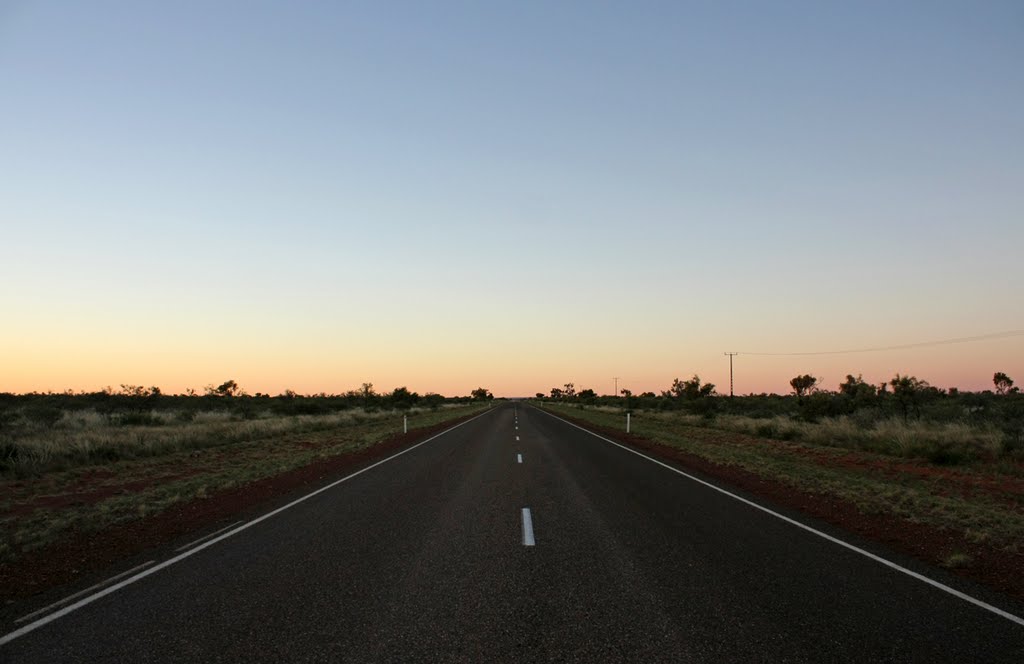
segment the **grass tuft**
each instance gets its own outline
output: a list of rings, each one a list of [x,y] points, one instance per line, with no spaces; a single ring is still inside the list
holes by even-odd
[[[951,569],[955,568],[966,567],[972,562],[972,558],[968,555],[960,552],[956,552],[947,556],[942,562],[943,566]]]

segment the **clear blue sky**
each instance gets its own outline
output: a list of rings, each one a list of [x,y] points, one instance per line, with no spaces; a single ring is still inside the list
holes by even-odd
[[[728,380],[723,350],[805,351],[896,344],[1024,328],[1024,281],[1019,274],[1024,235],[1024,4],[1017,2],[736,2],[594,3],[102,2],[5,2],[0,9],[0,262],[2,390],[89,388],[122,382],[159,384],[173,390],[234,377],[251,390],[344,390],[365,381],[459,394],[483,383],[499,394],[530,393],[572,380],[608,392],[613,374],[633,389],[663,389],[676,377],[698,372],[721,385]],[[783,390],[795,372],[817,371],[831,384],[850,371],[878,381],[908,370],[938,384],[982,388],[996,369],[1024,378],[1024,349],[1021,338],[908,353],[775,363],[747,359],[741,391]]]

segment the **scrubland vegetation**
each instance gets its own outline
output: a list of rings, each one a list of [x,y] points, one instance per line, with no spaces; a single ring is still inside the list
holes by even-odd
[[[862,513],[893,516],[951,533],[949,559],[969,566],[973,548],[984,545],[1016,554],[1024,552],[1024,398],[1003,373],[995,375],[995,391],[972,393],[937,389],[913,377],[897,376],[883,386],[872,386],[850,375],[836,391],[822,390],[812,376],[797,376],[790,395],[719,396],[696,376],[661,393],[599,398],[590,391],[575,392],[569,384],[549,395],[538,394],[537,404],[551,411],[622,433],[627,411],[631,416],[631,433],[711,463],[731,467],[787,485],[808,495],[831,496],[846,501]]]
[[[482,388],[472,397],[420,396],[404,388],[378,395],[370,384],[342,395],[245,395],[232,380],[204,394],[165,395],[159,389],[125,385],[121,389],[81,394],[0,394],[0,564],[66,537],[69,533],[98,531],[109,525],[150,516],[177,504],[199,500],[326,459],[358,453],[402,432],[407,419],[410,433],[486,409],[491,394]]]
[[[897,376],[877,387],[851,375],[833,391],[822,388],[812,375],[797,376],[790,382],[794,392],[788,395],[766,394],[729,397],[716,394],[714,385],[703,383],[697,375],[686,381],[676,380],[668,390],[634,395],[627,389],[618,397],[598,396],[591,390],[576,391],[571,383],[536,397],[547,402],[583,405],[681,422],[689,425],[737,432],[770,439],[795,440],[811,444],[849,448],[908,458],[921,458],[942,466],[1002,460],[1024,461],[1024,397],[1006,374],[996,373],[993,380],[995,391],[973,392],[940,389],[912,376]]]
[[[433,393],[421,396],[402,387],[386,394],[377,394],[370,383],[342,395],[299,395],[289,390],[279,396],[245,394],[233,380],[216,387],[208,387],[205,394],[165,395],[157,388],[126,385],[93,393],[0,394],[0,472],[24,476],[75,467],[217,446],[280,435],[330,429],[385,418],[431,412],[491,397],[485,389],[483,396],[447,398]]]

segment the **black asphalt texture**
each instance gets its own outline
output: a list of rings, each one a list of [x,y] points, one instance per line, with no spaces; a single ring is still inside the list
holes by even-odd
[[[521,403],[506,403],[414,449],[0,647],[2,662],[701,662],[836,662],[841,661],[1024,662],[1024,627],[763,512]],[[1021,607],[1005,598],[829,529],[834,534],[1016,614]],[[523,546],[522,508],[531,509],[536,546]]]

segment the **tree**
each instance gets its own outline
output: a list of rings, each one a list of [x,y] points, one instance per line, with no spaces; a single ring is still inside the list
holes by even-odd
[[[576,393],[575,394],[574,383],[569,382],[564,385],[564,397],[570,399],[574,397]]]
[[[369,407],[376,398],[378,396],[374,389],[373,383],[368,382],[363,382],[359,390],[359,394],[363,402],[363,407]]]
[[[550,397],[557,400],[562,398],[564,394],[560,388],[554,387],[550,389]]]
[[[471,392],[471,395],[474,400],[490,400],[494,398],[492,393],[485,388],[479,387]]]
[[[790,384],[795,395],[800,398],[810,394],[816,390],[818,379],[810,374],[806,374],[797,376],[790,380]]]
[[[920,417],[919,401],[922,393],[931,387],[925,380],[920,380],[913,376],[902,376],[897,373],[895,377],[889,382],[893,389],[893,394],[902,408],[904,420],[907,421],[911,409],[914,410],[916,417]]]
[[[709,396],[714,393],[715,387],[712,383],[707,383],[702,385],[699,376],[695,374],[690,380],[684,381],[680,381],[678,378],[674,379],[673,384],[669,391],[669,395],[676,398],[682,398],[691,400]]]
[[[878,394],[877,388],[872,384],[865,382],[860,374],[856,377],[848,374],[845,381],[839,384],[839,399],[831,402],[830,406],[834,408],[838,407],[844,412],[853,412],[860,408],[869,406],[876,402]]]
[[[215,395],[225,397],[232,397],[239,393],[241,388],[235,380],[228,380],[215,388],[214,393]]]
[[[423,403],[432,410],[437,410],[444,401],[446,399],[441,395],[433,392],[429,392],[423,396]]]
[[[1004,395],[1018,392],[1019,388],[1014,388],[1014,381],[1006,374],[1002,372],[996,372],[993,376],[993,382],[995,386],[997,394]]]
[[[159,396],[161,393],[158,387],[145,388],[145,386],[125,384],[121,384],[121,388],[120,395],[135,398],[142,398],[152,396]]]
[[[582,401],[586,403],[591,403],[597,398],[596,392],[592,389],[586,388],[588,389],[581,389],[577,394],[577,398]]]
[[[409,409],[415,402],[419,400],[419,396],[416,392],[411,392],[404,386],[395,388],[389,396],[393,407],[401,409]]]
[[[538,392],[535,394],[535,398],[539,400],[541,400],[545,398],[545,396],[543,393],[539,392]]]
[[[874,396],[876,393],[876,388],[871,384],[865,382],[859,373],[856,378],[848,374],[845,381],[839,384],[839,390],[840,394],[852,397]]]

